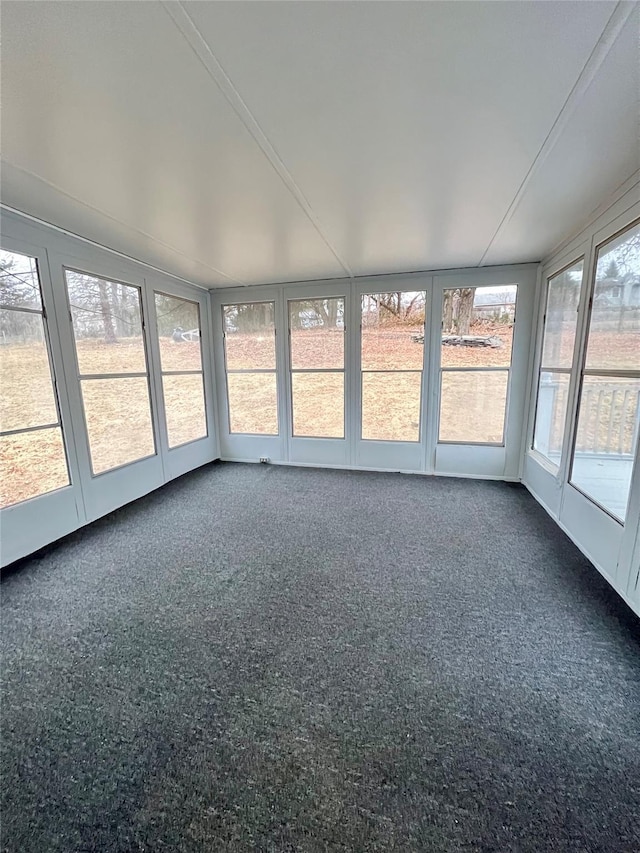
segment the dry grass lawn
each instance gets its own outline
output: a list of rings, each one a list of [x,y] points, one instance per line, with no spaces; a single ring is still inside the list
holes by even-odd
[[[366,439],[417,441],[419,436],[421,379],[423,345],[411,339],[422,330],[405,326],[385,329],[364,329],[362,344],[362,431]],[[511,360],[511,328],[483,322],[471,329],[474,334],[498,335],[505,345],[497,349],[443,346],[440,433],[441,440],[498,442],[502,441],[507,372],[461,373],[445,369],[459,367],[508,367]],[[123,377],[110,380],[92,379],[81,382],[95,474],[155,453],[147,380],[143,377]],[[291,332],[294,435],[344,436],[344,333],[338,330],[299,330]],[[12,430],[58,421],[44,345],[33,343],[0,347],[1,429]],[[5,437],[0,441],[0,505],[5,506],[67,484],[68,478],[59,428]],[[229,373],[232,432],[272,434],[278,431],[275,373]],[[162,376],[170,446],[176,446],[207,434],[201,375]],[[78,358],[82,374],[97,374],[145,371],[145,357],[141,339],[133,338],[110,345],[92,338],[79,341]],[[226,336],[227,367],[232,370],[274,370],[275,364],[274,336],[236,333]],[[591,359],[611,365],[640,364],[639,336],[631,331],[618,334],[612,351],[612,333],[594,332],[590,348]],[[601,418],[607,425],[597,427],[594,412],[581,422],[581,434],[587,444],[595,436],[604,441],[610,420],[623,434],[625,447],[630,446],[634,417],[622,414],[621,396],[601,404]],[[163,371],[201,370],[200,344],[196,342],[175,343],[164,337],[160,342]],[[560,440],[563,407],[556,406],[554,441]],[[570,348],[570,337],[562,335],[561,359],[566,361]],[[637,401],[638,382],[628,388]],[[328,373],[298,372],[307,370],[334,370]]]
[[[96,474],[156,453],[149,402],[149,389],[146,377],[123,377],[113,379],[85,379],[81,385],[93,470]],[[11,430],[56,422],[58,417],[51,385],[48,363],[43,345],[34,343],[0,347],[0,390],[2,397],[1,430]],[[6,506],[68,484],[67,466],[59,428],[3,437],[0,441],[0,506]],[[170,446],[177,446],[207,434],[202,379],[199,374],[162,376]],[[145,357],[141,338],[132,338],[109,345],[100,340],[84,339],[78,343],[78,364],[83,375],[145,371]],[[199,370],[201,366],[199,342],[183,342],[177,345],[168,339],[161,339],[161,359],[164,370]]]

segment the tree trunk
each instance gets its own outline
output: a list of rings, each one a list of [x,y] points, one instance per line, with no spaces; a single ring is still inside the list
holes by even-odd
[[[329,328],[337,328],[338,308],[338,301],[335,299],[330,299],[328,302],[328,312]]]
[[[453,331],[453,304],[454,290],[450,289],[445,289],[443,295],[443,331],[449,333]]]
[[[458,305],[457,326],[458,335],[469,335],[470,329],[473,314],[473,308],[475,288],[464,288],[460,290],[460,297]]]
[[[105,334],[105,342],[111,344],[116,342],[116,336],[114,328],[113,319],[109,302],[106,282],[98,281],[100,305],[103,318]]]

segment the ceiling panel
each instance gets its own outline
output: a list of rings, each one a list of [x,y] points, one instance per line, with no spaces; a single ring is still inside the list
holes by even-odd
[[[485,262],[492,265],[507,262],[513,255],[526,253],[522,260],[538,260],[547,256],[563,239],[572,235],[609,194],[640,168],[640,11],[638,6],[613,45],[593,81],[569,118],[557,143],[535,172],[520,203],[487,254]]]
[[[636,63],[630,22],[555,145],[535,170],[512,216],[502,223],[616,6],[610,2],[414,2],[186,2],[2,2],[2,202],[206,286],[325,278],[539,259],[633,169],[636,135],[630,113]]]
[[[169,271],[193,276],[189,257],[211,269],[196,273],[197,281],[206,284],[230,283],[220,273],[245,283],[344,275],[343,269],[196,58],[163,7],[156,3],[52,3],[6,2],[2,9],[2,157],[16,168],[3,192],[3,202],[40,216],[38,197],[27,187],[29,173],[47,181],[50,196],[60,190],[60,209],[55,224],[83,234],[88,229],[99,232],[109,217],[124,226],[112,247],[139,257],[141,240],[148,255],[149,238],[177,250]],[[27,172],[23,190],[19,170]],[[111,228],[105,240],[117,233]]]
[[[477,264],[482,256],[614,9],[611,3],[248,3],[188,3],[184,7],[306,196],[336,249],[356,274]]]

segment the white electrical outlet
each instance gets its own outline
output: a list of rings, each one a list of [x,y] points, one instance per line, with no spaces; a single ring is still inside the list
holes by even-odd
[[[260,457],[259,461],[261,462],[259,463],[267,463],[271,460],[270,459],[269,457]]]

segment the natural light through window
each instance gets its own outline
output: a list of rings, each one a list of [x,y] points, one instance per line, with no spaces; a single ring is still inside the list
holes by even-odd
[[[577,428],[572,462],[571,483],[623,523],[626,515],[640,416],[640,222],[629,229],[600,247],[598,251],[584,369],[582,379]]]
[[[275,332],[275,307],[273,302],[255,302],[223,305],[223,321],[229,426],[230,433],[262,435],[278,435],[278,423]]]
[[[418,442],[420,438],[420,424],[422,373],[424,354],[425,291],[397,291],[391,292],[363,294],[361,301],[362,438],[372,440]]]
[[[161,363],[163,394],[168,442],[169,447],[173,448],[207,436],[207,429],[202,362],[200,316],[198,303],[156,291],[155,296],[156,320]]]
[[[294,436],[325,438],[344,438],[344,299],[333,297],[304,300],[289,301],[291,380]]]
[[[533,444],[533,448],[557,468],[560,462],[564,436],[568,402],[568,397],[584,265],[582,259],[548,280],[541,362],[538,380],[537,404]]]
[[[444,289],[443,302],[439,441],[470,444],[503,444],[512,351],[517,289],[516,285]]]
[[[141,294],[138,287],[67,269],[65,276],[73,327],[76,355],[93,473],[98,474],[155,454],[155,444],[152,424],[148,369],[142,322]]]
[[[0,415],[0,507],[6,507],[66,486],[70,483],[51,364],[37,263],[33,257],[0,249],[0,369],[2,404]]]

